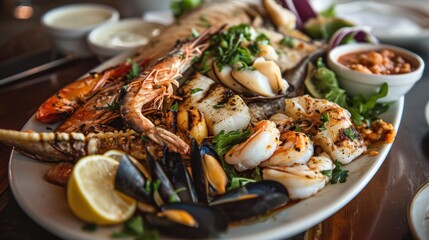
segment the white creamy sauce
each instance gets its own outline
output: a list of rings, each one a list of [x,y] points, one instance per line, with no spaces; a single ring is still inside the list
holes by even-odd
[[[60,28],[66,28],[70,29],[74,28],[78,28],[86,26],[94,25],[98,23],[102,22],[110,18],[110,14],[106,12],[101,11],[85,10],[68,12],[62,14],[58,14],[51,19],[50,22],[52,26]]]
[[[97,38],[97,42],[102,45],[108,47],[125,47],[123,48],[135,47],[147,44],[150,38],[159,34],[159,29],[156,29],[151,32],[143,28],[136,27],[132,28],[122,28],[112,29],[101,34]]]
[[[102,40],[103,45],[111,47],[133,47],[142,45],[147,44],[148,40],[149,41],[148,37],[146,37],[144,32],[134,31],[122,31],[120,32],[115,32],[110,35],[111,36],[107,36]]]

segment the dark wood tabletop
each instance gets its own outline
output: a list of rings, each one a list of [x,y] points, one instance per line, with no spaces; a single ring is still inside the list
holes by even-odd
[[[406,96],[404,110],[401,124],[391,150],[380,169],[366,187],[349,203],[343,208],[308,232],[306,236],[311,239],[413,239],[407,220],[407,207],[414,192],[421,184],[429,180],[429,127],[424,115],[425,106],[429,99],[429,73],[427,69],[423,78],[412,89]],[[101,63],[94,56],[76,60],[55,68],[7,85],[0,86],[0,128],[20,130],[27,121],[35,112],[40,104],[62,87],[76,79],[96,66]],[[69,1],[42,1],[34,1],[34,15],[28,20],[14,19],[13,10],[19,1],[0,1],[0,62],[40,50],[53,48],[52,41],[39,23],[40,17],[46,10]],[[0,239],[59,239],[34,222],[19,206],[9,188],[8,179],[8,166],[11,148],[0,143]],[[417,43],[410,48],[421,55],[428,65],[429,51],[429,44]]]

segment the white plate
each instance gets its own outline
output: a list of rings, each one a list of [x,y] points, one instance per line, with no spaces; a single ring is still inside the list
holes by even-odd
[[[429,124],[429,101],[428,101],[425,108],[425,119],[426,119],[428,126]]]
[[[346,183],[341,184],[329,185],[316,195],[281,211],[272,217],[260,222],[231,227],[222,237],[248,240],[255,239],[284,238],[294,236],[319,223],[342,208],[362,190],[375,174],[385,159],[391,147],[390,143],[380,149],[378,155],[374,157],[368,155],[361,157],[345,167],[350,173]],[[9,180],[12,191],[17,201],[24,211],[40,225],[60,237],[68,239],[109,239],[110,234],[114,231],[118,231],[120,227],[99,228],[93,234],[81,230],[84,223],[76,218],[69,209],[66,200],[66,194],[65,189],[49,183],[44,179],[44,175],[51,165],[33,160],[13,151],[11,155],[9,167]],[[391,122],[398,130],[402,115],[404,103],[404,97],[392,105],[389,111],[382,116],[383,120]],[[31,129],[37,131],[46,131],[46,126],[37,122],[33,116],[22,129]],[[115,65],[120,61],[126,59],[126,53],[105,62],[94,71]]]
[[[426,182],[416,191],[408,207],[408,222],[413,235],[416,239],[425,240],[429,240],[429,182]]]
[[[350,20],[356,24],[370,26],[375,35],[382,41],[391,43],[402,44],[408,44],[420,40],[429,39],[429,8],[420,2],[415,1],[411,3],[407,2],[408,5],[398,2],[394,3],[397,5],[364,1],[357,1],[355,2],[337,4],[335,10],[338,17]],[[420,12],[413,10],[418,8]]]

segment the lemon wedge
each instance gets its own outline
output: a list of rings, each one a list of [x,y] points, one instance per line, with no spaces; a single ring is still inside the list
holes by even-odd
[[[75,166],[70,177],[67,188],[67,197],[68,203],[73,213],[82,220],[99,225],[107,225],[120,223],[125,221],[131,217],[135,211],[136,207],[136,201],[115,190],[114,189],[114,178],[120,162],[108,156],[98,155],[90,155],[80,159]]]

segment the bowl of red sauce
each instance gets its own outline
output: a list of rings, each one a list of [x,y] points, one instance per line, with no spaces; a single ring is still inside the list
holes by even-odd
[[[354,44],[342,45],[331,50],[328,55],[328,67],[335,72],[341,87],[345,89],[350,95],[354,96],[360,94],[365,97],[369,97],[377,93],[380,87],[383,83],[387,83],[389,88],[387,96],[378,100],[381,102],[390,102],[395,101],[406,94],[423,75],[424,67],[424,62],[421,57],[414,53],[405,49],[391,45],[379,44],[358,43]]]

